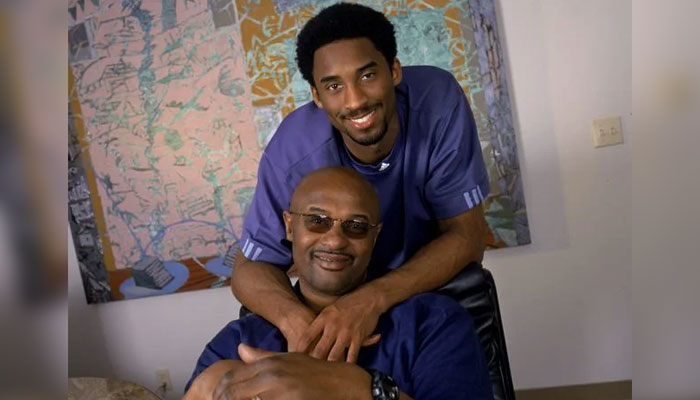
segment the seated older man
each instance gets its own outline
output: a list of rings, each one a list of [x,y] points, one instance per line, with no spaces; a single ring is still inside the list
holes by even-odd
[[[260,399],[265,400],[288,399],[366,399],[371,400],[492,399],[491,386],[486,365],[470,316],[455,301],[440,295],[426,292],[397,305],[381,317],[374,335],[365,342],[356,364],[318,360],[302,353],[288,353],[285,338],[277,328],[257,315],[250,315],[230,323],[206,346],[196,365],[185,399]],[[302,180],[293,194],[289,210],[283,213],[287,240],[291,241],[293,257],[299,276],[296,293],[300,300],[317,312],[332,306],[338,298],[352,291],[364,282],[373,247],[380,229],[378,197],[372,186],[356,171],[342,167],[331,167],[314,171]]]

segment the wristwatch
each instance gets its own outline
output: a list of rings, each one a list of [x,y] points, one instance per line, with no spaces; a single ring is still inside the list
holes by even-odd
[[[371,392],[373,400],[399,400],[400,391],[397,385],[391,377],[377,370],[371,369],[367,369],[372,378],[371,387]]]

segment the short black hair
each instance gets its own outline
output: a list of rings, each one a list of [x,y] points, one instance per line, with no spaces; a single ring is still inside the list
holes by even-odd
[[[338,3],[324,9],[318,14],[309,20],[302,29],[297,37],[296,58],[298,67],[304,78],[313,87],[313,59],[315,51],[321,47],[332,42],[343,39],[366,38],[372,42],[377,50],[381,52],[390,67],[396,57],[397,49],[394,27],[388,19],[382,13],[363,5],[348,3]]]

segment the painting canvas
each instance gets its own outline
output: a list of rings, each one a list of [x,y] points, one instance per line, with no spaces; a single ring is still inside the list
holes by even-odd
[[[297,69],[294,58],[296,35],[306,20],[333,1],[284,0],[70,0],[68,9],[69,75],[69,220],[88,303],[98,303],[228,285],[231,269],[226,261],[227,251],[236,243],[256,184],[257,164],[265,147],[281,120],[293,109],[311,100],[310,89]],[[492,188],[484,203],[489,227],[487,241],[490,249],[530,243],[507,83],[493,0],[457,0],[390,1],[368,0],[359,2],[384,12],[397,28],[398,57],[404,65],[432,64],[452,72],[461,85],[473,109]]]

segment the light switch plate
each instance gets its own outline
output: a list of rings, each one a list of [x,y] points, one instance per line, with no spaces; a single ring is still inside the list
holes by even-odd
[[[618,117],[613,117],[595,120],[591,121],[591,132],[593,140],[593,144],[595,148],[620,144],[623,143],[622,129],[621,124],[621,117],[617,116]]]

